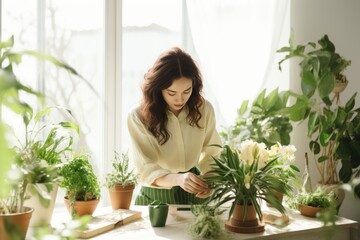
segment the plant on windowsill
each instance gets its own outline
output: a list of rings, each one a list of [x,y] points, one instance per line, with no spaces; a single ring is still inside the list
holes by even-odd
[[[114,157],[112,164],[112,171],[105,175],[105,185],[108,189],[110,197],[111,203],[113,209],[129,209],[130,207],[134,188],[137,182],[137,176],[132,168],[132,170],[129,169],[129,161],[128,152],[124,152],[120,155],[115,150]]]
[[[210,197],[210,201],[215,201],[215,206],[218,207],[230,201],[232,202],[229,212],[229,217],[230,221],[225,224],[226,229],[237,232],[259,232],[264,231],[264,226],[262,223],[262,213],[259,201],[263,200],[270,203],[276,209],[281,213],[285,215],[285,209],[278,199],[274,196],[274,192],[287,193],[291,188],[289,183],[271,174],[277,169],[283,169],[282,165],[277,164],[278,155],[271,156],[264,143],[258,143],[251,140],[246,140],[241,144],[239,149],[232,148],[227,145],[222,146],[216,145],[215,146],[224,148],[219,158],[214,158],[215,163],[209,174],[205,179],[211,189],[213,189],[213,193]],[[251,217],[247,218],[247,213],[252,213]]]
[[[0,239],[19,238],[24,238],[26,234],[29,222],[34,209],[24,206],[25,196],[28,184],[26,174],[42,172],[40,166],[30,165],[31,169],[20,168],[19,163],[21,163],[20,157],[22,154],[18,152],[16,154],[15,148],[10,148],[10,142],[7,137],[10,128],[4,122],[1,115],[3,107],[22,117],[30,111],[32,111],[27,101],[23,101],[23,96],[35,96],[43,104],[44,97],[41,93],[23,84],[13,70],[18,65],[21,70],[21,65],[23,56],[29,56],[39,60],[44,60],[53,64],[57,67],[66,70],[72,74],[79,76],[77,72],[68,65],[51,56],[38,52],[29,50],[19,51],[14,51],[14,37],[12,36],[7,40],[0,43],[0,133],[1,140],[0,147],[0,178],[5,180],[0,182]],[[26,219],[21,224],[18,219],[22,216]],[[5,221],[8,224],[4,226]]]
[[[83,153],[79,154],[74,153],[73,157],[71,156],[67,163],[63,165],[60,171],[60,175],[62,176],[62,180],[60,181],[59,186],[65,189],[66,193],[64,199],[68,210],[72,217],[74,218],[78,216],[88,215],[92,215],[96,208],[99,202],[100,196],[100,184],[96,175],[90,162],[90,155]]]
[[[35,208],[30,224],[32,226],[43,224],[50,224],[51,218],[55,204],[58,185],[60,178],[59,172],[61,164],[63,163],[66,152],[71,151],[73,140],[72,131],[76,132],[79,136],[79,130],[78,125],[72,122],[60,122],[56,124],[51,123],[46,119],[54,109],[66,113],[71,117],[71,111],[57,106],[54,107],[46,107],[40,111],[34,116],[31,108],[23,115],[23,119],[25,127],[25,140],[23,144],[19,138],[20,145],[15,147],[17,155],[17,165],[22,171],[27,184],[25,196],[25,205]]]
[[[340,105],[339,98],[339,92],[335,90],[337,82],[348,82],[343,71],[352,63],[336,53],[334,45],[325,34],[318,42],[319,46],[312,42],[304,44],[295,45],[293,33],[292,32],[289,43],[290,46],[281,48],[278,52],[284,52],[289,53],[279,63],[280,71],[282,62],[288,59],[297,57],[301,59],[300,65],[301,87],[302,93],[298,94],[293,92],[289,95],[293,98],[295,103],[282,110],[282,113],[288,114],[291,120],[297,122],[307,121],[307,135],[309,139],[309,148],[316,163],[317,169],[320,175],[319,183],[325,185],[335,185],[337,188],[339,184],[348,182],[354,178],[355,173],[360,166],[360,128],[360,109],[355,109],[355,99],[357,92],[354,93],[344,106]],[[337,196],[338,200],[338,208],[341,204],[344,194],[340,192]],[[360,185],[355,187],[355,194],[360,198]],[[341,161],[341,168],[338,167]],[[308,50],[309,47],[313,49]]]
[[[334,204],[335,197],[333,192],[328,192],[319,185],[314,191],[307,191],[303,190],[292,195],[294,196],[288,199],[288,204],[291,208],[299,210],[302,215],[310,217],[315,217],[320,216],[320,212],[325,210],[329,210],[331,208],[335,208]]]

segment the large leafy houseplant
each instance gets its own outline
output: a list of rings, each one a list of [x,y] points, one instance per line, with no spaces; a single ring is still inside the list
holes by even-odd
[[[229,126],[225,131],[221,131],[220,134],[224,143],[234,147],[239,146],[242,141],[250,139],[257,142],[264,142],[268,148],[277,143],[284,145],[288,145],[290,142],[290,134],[292,130],[292,126],[289,117],[284,114],[279,113],[279,110],[285,108],[288,100],[288,96],[287,92],[279,92],[277,88],[266,95],[266,89],[264,89],[256,98],[249,107],[249,100],[243,101],[240,108],[238,110],[234,125]]]
[[[278,52],[284,52],[288,54],[279,63],[279,69],[284,61],[293,58],[297,58],[301,59],[300,68],[301,93],[290,92],[291,99],[294,98],[294,104],[290,105],[282,110],[281,112],[289,115],[290,119],[296,122],[307,121],[307,136],[309,139],[309,148],[315,160],[320,177],[319,182],[322,184],[335,184],[348,182],[359,174],[360,158],[360,109],[355,107],[356,91],[347,102],[342,106],[339,101],[339,92],[335,91],[337,83],[348,81],[345,76],[344,71],[352,62],[347,60],[336,52],[334,44],[330,41],[328,36],[324,35],[317,43],[312,42],[296,45],[294,41],[293,32],[289,42],[289,46],[281,48]],[[355,186],[355,194],[360,198],[360,185]]]
[[[42,158],[41,154],[35,158],[33,155],[35,148],[41,148],[40,141],[35,144],[28,137],[29,131],[25,130],[25,144],[14,148],[10,148],[9,144],[3,145],[4,151],[2,165],[0,173],[0,177],[5,180],[5,184],[1,189],[1,199],[0,212],[5,213],[19,213],[23,211],[23,205],[28,181],[35,182],[41,180],[41,178],[49,178],[56,171],[52,167],[47,170],[50,175],[45,174],[41,174],[41,165],[36,164],[31,160]],[[13,70],[15,66],[21,64],[23,56],[29,56],[41,60],[45,60],[51,62],[56,66],[64,69],[75,75],[80,76],[73,68],[53,57],[39,52],[29,50],[17,51],[13,51],[14,41],[13,35],[7,40],[0,43],[0,104],[0,108],[5,107],[22,117],[27,128],[32,118],[33,113],[33,109],[27,102],[22,100],[21,94],[27,94],[35,96],[43,103],[44,95],[21,83]],[[50,153],[49,149],[43,148],[43,153]],[[12,175],[16,177],[9,178],[9,171],[12,170]],[[3,132],[7,129],[2,120]]]
[[[263,143],[258,143],[251,140],[245,140],[241,145],[239,149],[233,148],[227,145],[221,146],[223,150],[219,158],[214,158],[215,162],[212,169],[206,179],[209,186],[213,189],[213,193],[210,198],[210,201],[216,201],[216,207],[230,201],[232,202],[229,212],[230,219],[237,204],[242,204],[245,212],[249,204],[253,206],[260,220],[262,219],[262,213],[259,201],[263,200],[270,203],[275,208],[282,213],[285,214],[285,209],[282,204],[278,201],[272,193],[276,191],[282,193],[289,191],[291,187],[288,182],[272,174],[273,171],[284,166],[276,164],[278,155],[270,155],[270,152]]]
[[[20,156],[23,155],[10,146],[10,142],[8,138],[9,128],[1,116],[3,107],[22,117],[33,111],[26,99],[25,102],[23,96],[35,96],[40,103],[44,104],[44,95],[38,91],[34,90],[30,87],[23,84],[14,70],[15,66],[20,66],[25,55],[40,60],[48,61],[60,68],[68,71],[72,74],[79,76],[77,72],[71,67],[65,63],[49,55],[34,51],[29,50],[17,51],[13,50],[14,44],[14,37],[12,36],[7,40],[0,43],[0,141],[0,178],[4,180],[0,182],[0,215],[5,218],[13,216],[11,213],[17,213],[18,216],[23,215],[25,208],[23,205],[24,201],[27,183],[26,175],[22,174],[24,169],[26,173],[29,171],[40,173],[39,166],[31,164],[31,169],[19,168]],[[1,238],[6,237],[15,238],[21,236],[25,237],[27,226],[25,226],[24,231],[16,231],[18,223],[7,225],[4,232],[1,232]],[[1,221],[0,228],[4,227]]]

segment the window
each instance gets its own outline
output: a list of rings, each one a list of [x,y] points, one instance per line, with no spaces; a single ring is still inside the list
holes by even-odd
[[[32,59],[25,59],[17,71],[17,75],[23,83],[43,92],[47,97],[46,105],[57,105],[64,106],[70,109],[80,127],[80,138],[75,138],[74,147],[77,151],[85,151],[91,154],[96,170],[102,172],[104,157],[103,141],[104,109],[103,99],[104,71],[104,6],[103,1],[95,0],[79,0],[75,1],[67,0],[36,1],[20,0],[1,0],[1,34],[2,40],[8,39],[13,34],[15,38],[15,47],[20,50],[24,49],[39,50],[67,62],[70,66],[74,67],[83,78],[79,78],[55,67],[51,64],[42,62],[36,62]],[[4,112],[4,120],[10,122],[14,130],[21,131],[22,119],[15,119]],[[33,105],[34,109],[38,111],[38,106]],[[62,204],[62,200],[58,202]]]

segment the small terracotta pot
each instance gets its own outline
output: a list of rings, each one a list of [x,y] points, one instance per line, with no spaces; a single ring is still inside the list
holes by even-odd
[[[88,215],[92,215],[96,209],[97,206],[100,200],[99,199],[95,199],[86,201],[75,201],[73,207],[72,209],[72,207],[70,201],[67,197],[64,197],[64,201],[67,208],[70,214],[72,215],[73,210],[74,207],[75,214],[78,216]]]
[[[303,215],[309,217],[316,217],[318,213],[322,210],[322,208],[309,206],[300,204],[298,204],[298,208],[302,216]]]
[[[22,237],[22,239],[25,239],[31,217],[34,210],[33,208],[25,207],[25,211],[23,213],[1,214],[0,215],[0,239],[3,240],[10,240],[12,239],[9,231],[10,229],[15,231],[15,234],[20,234],[16,237]]]
[[[129,209],[130,207],[134,189],[135,188],[135,184],[124,185],[115,185],[114,189],[108,189],[109,191],[110,199],[112,207],[112,209]]]
[[[246,214],[244,219],[243,216],[244,214],[243,209],[243,205],[239,204],[238,203],[235,207],[233,214],[230,220],[231,221],[226,222],[225,225],[225,229],[226,229],[232,232],[243,233],[253,233],[264,232],[265,230],[265,226],[263,223],[259,222],[255,209],[253,205],[247,205],[247,209]]]

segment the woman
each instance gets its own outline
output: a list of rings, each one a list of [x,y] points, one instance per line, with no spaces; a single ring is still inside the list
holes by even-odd
[[[140,106],[132,111],[128,117],[128,128],[132,141],[133,156],[141,185],[140,194],[136,197],[135,205],[147,205],[154,200],[158,200],[171,204],[197,204],[203,202],[212,192],[199,174],[205,175],[211,168],[212,156],[218,156],[221,148],[208,145],[222,143],[216,128],[216,121],[212,105],[202,97],[202,91],[203,85],[200,71],[191,56],[178,48],[172,48],[160,56],[149,71],[145,75],[142,88],[143,98]]]

